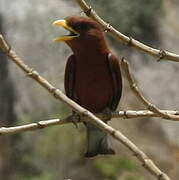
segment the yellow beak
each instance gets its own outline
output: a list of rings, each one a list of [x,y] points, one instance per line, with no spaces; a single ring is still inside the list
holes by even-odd
[[[68,25],[66,20],[57,20],[53,22],[53,25],[59,26],[64,28],[70,32],[70,33],[69,35],[65,35],[58,37],[55,39],[54,40],[55,42],[64,41],[68,41],[73,39],[79,37],[80,34],[78,32]]]

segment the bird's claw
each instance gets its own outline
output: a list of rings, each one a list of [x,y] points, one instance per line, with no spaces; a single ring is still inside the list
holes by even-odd
[[[71,121],[74,125],[77,129],[78,127],[78,123],[80,120],[80,115],[75,112],[72,112]]]
[[[105,116],[106,114],[105,122],[110,121],[110,120],[112,117],[112,111],[108,108],[107,107],[104,111]]]

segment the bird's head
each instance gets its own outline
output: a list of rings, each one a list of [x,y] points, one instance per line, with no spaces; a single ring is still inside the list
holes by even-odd
[[[53,26],[54,25],[61,27],[62,27],[68,31],[69,31],[69,34],[67,35],[63,35],[55,39],[56,42],[64,41],[68,43],[67,44],[71,41],[79,41],[83,40],[99,38],[100,35],[101,37],[102,32],[100,27],[98,23],[91,19],[91,18],[79,16],[71,16],[61,20],[57,20],[53,22]]]

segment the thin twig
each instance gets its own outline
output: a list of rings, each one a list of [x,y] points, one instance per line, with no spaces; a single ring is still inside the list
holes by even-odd
[[[23,125],[11,127],[0,127],[0,136],[3,135],[10,135],[22,132],[24,132],[40,129],[45,128],[50,126],[59,125],[70,123],[72,122],[71,117],[70,115],[69,117],[68,117],[64,119],[54,119],[41,121],[34,123]]]
[[[114,138],[119,141],[124,145],[131,151],[133,152],[136,157],[140,160],[145,168],[152,174],[159,179],[164,180],[170,180],[170,178],[164,173],[154,164],[152,160],[148,158],[148,156],[144,153],[133,143],[119,131],[116,130],[102,121],[93,114],[70,99],[66,96],[61,91],[50,84],[47,80],[40,76],[37,72],[33,70],[24,63],[17,55],[12,49],[10,49],[8,45],[4,39],[2,35],[0,35],[0,46],[4,53],[14,62],[28,75],[37,82],[41,85],[58,99],[69,105],[72,109],[79,113],[82,117],[87,117],[90,119],[85,119],[85,121],[89,121],[97,126],[104,131],[109,134]]]
[[[153,104],[148,101],[142,94],[139,90],[134,80],[133,79],[129,70],[128,62],[123,58],[121,62],[124,71],[130,86],[132,90],[136,96],[146,107],[148,109],[156,114],[158,114],[158,116],[163,118],[172,120],[177,121],[179,121],[179,116],[171,114],[167,113],[169,112],[164,112],[162,111],[157,107]]]
[[[0,127],[0,136],[5,135],[10,135],[19,133],[23,132],[32,131],[40,129],[45,128],[52,126],[61,125],[69,123],[71,123],[75,120],[71,118],[73,117],[71,116],[66,117],[68,118],[60,119],[55,119],[45,120],[28,124],[24,125],[17,126],[11,127]],[[120,118],[127,119],[136,118],[140,118],[159,117],[158,115],[148,110],[132,111],[134,110],[128,110],[126,111],[117,111],[112,113],[112,118]],[[162,110],[162,112],[163,112],[174,115],[179,115],[179,112],[177,111],[170,111]],[[94,114],[98,117],[106,119],[107,115],[103,114]],[[76,123],[80,123],[82,121],[76,121]],[[84,116],[83,119],[84,121]]]
[[[121,118],[125,119],[138,118],[145,118],[158,117],[162,117],[157,113],[155,113],[149,110],[138,110],[136,111],[132,110],[129,110],[125,111],[117,111],[112,113],[112,118]],[[170,115],[174,115],[179,116],[179,112],[177,111],[163,110],[159,110],[163,113],[166,113]],[[169,120],[174,120],[172,119],[166,119]]]
[[[75,0],[87,16],[91,17],[92,18],[100,24],[103,29],[117,39],[121,41],[125,44],[135,48],[148,54],[156,58],[158,59],[156,60],[169,60],[179,62],[179,55],[163,50],[159,50],[148,46],[136,40],[131,37],[128,37],[115,29],[113,26],[105,22],[94,10],[94,9],[85,2],[85,0]]]

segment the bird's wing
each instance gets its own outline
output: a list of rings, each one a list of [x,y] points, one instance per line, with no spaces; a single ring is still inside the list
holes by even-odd
[[[75,55],[71,55],[71,57],[70,55],[67,61],[65,72],[65,79],[64,83],[66,95],[70,98],[73,99],[74,93],[73,95],[74,90],[75,76],[75,62],[76,60]]]
[[[108,55],[108,60],[111,73],[112,76],[114,96],[113,95],[112,101],[110,105],[110,109],[113,111],[116,110],[117,107],[120,99],[121,98],[122,90],[122,80],[120,68],[120,62],[115,56],[110,53]]]

